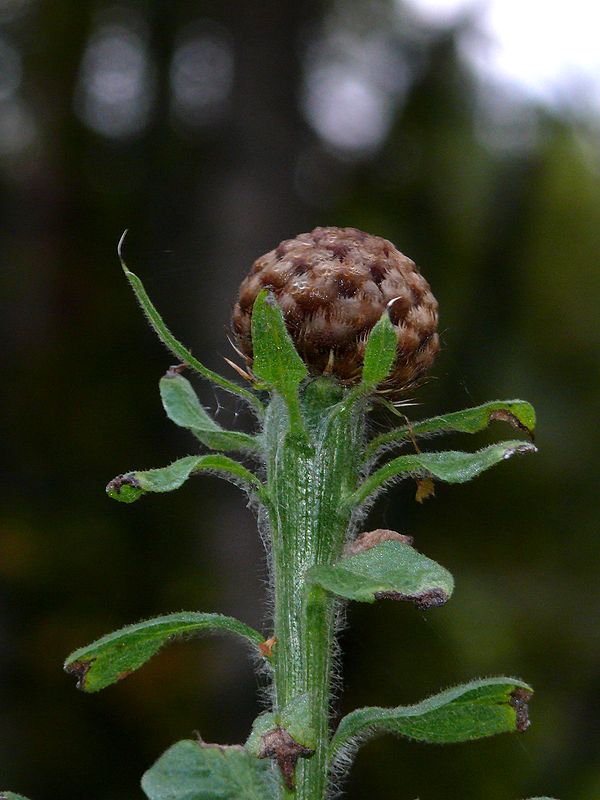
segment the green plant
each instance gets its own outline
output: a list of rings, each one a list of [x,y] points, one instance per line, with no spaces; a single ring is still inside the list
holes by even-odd
[[[429,347],[425,368],[438,350],[430,319],[411,346],[406,313],[392,322],[394,298],[365,336],[353,337],[361,358],[338,345],[341,379],[330,356],[314,351],[322,361],[315,376],[315,363],[298,352],[312,343],[289,335],[290,324],[272,294],[255,281],[251,310],[237,309],[237,327],[248,364],[251,388],[242,388],[207,369],[170,333],[139,280],[122,262],[125,273],[158,338],[182,361],[160,380],[160,393],[167,416],[215,453],[183,457],[166,468],[123,473],[108,484],[108,496],[129,504],[149,492],[172,492],[192,476],[207,471],[239,485],[249,496],[267,537],[273,595],[273,628],[264,634],[233,618],[213,613],[176,613],[128,626],[72,653],[64,668],[77,677],[79,689],[93,693],[131,674],[174,638],[206,630],[231,633],[246,641],[258,671],[268,671],[272,681],[271,707],[258,717],[244,746],[222,746],[191,740],[178,741],[144,774],[141,785],[149,800],[262,800],[266,798],[324,800],[334,774],[337,781],[349,771],[353,754],[363,741],[385,732],[424,742],[453,743],[527,728],[531,688],[519,679],[503,677],[476,680],[440,693],[409,707],[358,709],[342,719],[333,734],[330,729],[331,684],[334,662],[336,619],[347,600],[371,603],[384,597],[412,603],[423,610],[446,603],[453,591],[453,579],[448,571],[413,548],[411,538],[389,530],[356,533],[371,503],[387,486],[400,479],[416,478],[419,500],[433,493],[433,482],[462,483],[514,455],[536,452],[531,441],[510,439],[475,452],[420,452],[416,438],[449,432],[477,433],[494,421],[503,421],[531,437],[535,423],[534,409],[523,400],[498,401],[394,428],[368,440],[367,417],[374,401],[395,410],[384,392],[393,397],[423,371],[423,341]],[[255,414],[258,430],[254,435],[225,430],[208,415],[182,371],[189,368],[247,403]],[[407,445],[413,452],[389,458],[389,452]],[[243,453],[252,469],[224,452]],[[427,295],[428,308],[437,322],[435,300]],[[0,800],[19,800],[19,796],[6,792]],[[405,336],[404,350],[399,349],[401,334]]]

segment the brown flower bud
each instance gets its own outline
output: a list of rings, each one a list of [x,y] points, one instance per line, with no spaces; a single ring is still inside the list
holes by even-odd
[[[437,331],[438,305],[427,283],[412,260],[401,254],[390,241],[352,228],[319,227],[282,242],[273,250],[256,260],[240,288],[239,298],[233,313],[233,326],[242,352],[250,364],[252,359],[251,314],[254,301],[261,290],[267,288],[273,293],[283,313],[287,327],[301,356],[313,374],[332,373],[348,385],[360,380],[366,342],[369,333],[387,307],[397,335],[397,359],[384,388],[399,393],[417,383],[431,366],[440,346]]]

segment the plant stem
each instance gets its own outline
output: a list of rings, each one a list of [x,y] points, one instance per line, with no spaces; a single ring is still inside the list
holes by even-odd
[[[302,407],[309,438],[302,438],[290,433],[285,405],[279,396],[272,399],[265,422],[265,438],[269,452],[268,483],[271,505],[270,519],[273,543],[272,564],[274,587],[274,633],[277,638],[274,683],[276,708],[282,708],[299,695],[308,693],[310,725],[316,734],[317,746],[313,757],[298,761],[295,790],[283,789],[283,797],[301,800],[323,800],[327,787],[329,767],[329,716],[336,612],[335,603],[328,594],[318,587],[307,587],[305,573],[315,564],[330,564],[340,557],[352,516],[343,501],[356,487],[365,422],[365,410],[358,402],[353,409],[332,414],[332,408],[342,398],[342,390],[333,379],[323,378],[309,383],[302,395]]]

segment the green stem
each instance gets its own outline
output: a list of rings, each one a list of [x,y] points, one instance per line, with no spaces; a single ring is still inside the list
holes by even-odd
[[[290,433],[287,411],[281,398],[274,396],[265,420],[265,435],[269,453],[267,482],[271,503],[270,519],[273,541],[272,563],[274,586],[274,633],[277,638],[274,682],[276,707],[282,708],[301,694],[309,695],[310,724],[316,734],[317,746],[314,756],[298,761],[295,791],[283,788],[283,797],[305,800],[324,800],[329,770],[329,716],[336,608],[330,596],[318,587],[307,588],[304,577],[309,568],[317,564],[331,564],[341,555],[352,514],[343,500],[355,489],[358,478],[358,457],[364,436],[365,412],[358,404],[344,413],[331,413],[332,406],[340,400],[341,388],[331,379],[319,379],[309,384],[303,392],[302,406],[309,439]]]

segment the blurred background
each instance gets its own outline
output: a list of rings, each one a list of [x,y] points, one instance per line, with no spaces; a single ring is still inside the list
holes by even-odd
[[[418,547],[453,571],[458,585],[451,604],[427,613],[394,603],[351,607],[344,635],[342,708],[414,702],[455,682],[490,674],[521,675],[537,688],[529,733],[443,748],[383,738],[359,751],[346,797],[385,800],[509,800],[545,794],[566,800],[600,797],[600,604],[598,514],[600,347],[600,60],[597,7],[583,0],[554,4],[505,0],[202,1],[0,0],[0,235],[5,465],[0,536],[0,784],[39,800],[141,800],[140,775],[168,745],[199,730],[206,741],[242,742],[261,706],[243,646],[211,637],[172,646],[126,681],[97,695],[83,696],[60,668],[67,653],[111,630],[157,613],[186,609],[221,611],[259,627],[266,619],[264,558],[253,518],[238,490],[209,476],[128,507],[108,501],[103,486],[120,471],[158,466],[195,451],[194,441],[164,419],[156,382],[173,361],[148,329],[118,266],[115,247],[124,228],[130,229],[124,253],[175,332],[206,364],[227,374],[229,317],[237,286],[253,260],[282,240],[318,225],[351,225],[388,238],[420,264],[440,302],[443,351],[411,417],[428,416],[497,398],[524,397],[537,406],[539,456],[513,460],[463,487],[438,487],[437,497],[421,507],[414,503],[414,485],[398,487],[377,504],[370,522],[414,535]],[[250,424],[235,400],[199,383],[202,400],[224,426]],[[489,435],[446,442],[473,449],[512,431],[498,427]]]

